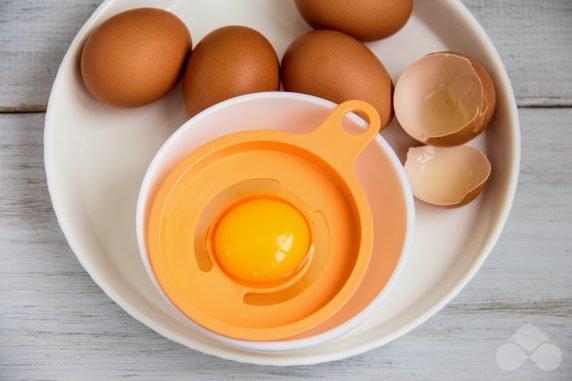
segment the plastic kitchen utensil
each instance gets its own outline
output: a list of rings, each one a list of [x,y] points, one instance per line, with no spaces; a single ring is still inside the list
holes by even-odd
[[[355,174],[355,163],[359,154],[377,135],[380,125],[378,113],[369,104],[359,101],[349,101],[335,108],[323,124],[308,134],[296,134],[272,130],[245,131],[221,137],[199,148],[179,163],[163,182],[154,198],[147,228],[147,246],[150,262],[157,280],[168,297],[190,319],[213,332],[237,339],[261,341],[286,339],[316,327],[341,309],[359,286],[369,264],[373,243],[372,217],[367,198]],[[232,261],[240,263],[240,247],[235,247],[238,257],[233,259],[217,251],[218,246],[244,245],[245,237],[230,236],[220,245],[217,239],[221,225],[232,225],[241,213],[252,218],[246,241],[281,239],[264,234],[276,234],[278,222],[271,219],[276,202],[291,215],[300,214],[294,227],[309,237],[305,255],[296,254],[293,271],[264,275],[265,264],[260,260],[276,253],[260,253],[254,257],[262,262],[251,264],[253,269],[259,268],[263,281],[259,282],[252,271],[233,267]],[[345,131],[342,121],[345,114],[353,111],[366,115],[369,122],[368,128],[356,134]],[[286,240],[278,252],[282,256],[294,255],[289,250],[293,243]],[[247,212],[240,210],[246,207],[252,208]]]

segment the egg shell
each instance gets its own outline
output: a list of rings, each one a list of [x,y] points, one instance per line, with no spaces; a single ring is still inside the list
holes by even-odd
[[[362,0],[358,1],[336,0],[295,0],[296,5],[303,18],[315,29],[331,29],[343,32],[363,41],[370,41],[385,38],[395,33],[403,27],[411,15],[413,7],[412,0]]]
[[[276,53],[268,40],[261,34],[255,30],[244,26],[227,26],[215,30],[206,35],[197,45],[186,67],[183,82],[183,87],[185,103],[188,114],[192,116],[205,109],[224,100],[245,94],[268,91],[277,91],[280,85],[279,74],[279,63]]]
[[[184,23],[176,16],[164,10],[152,8],[138,8],[118,14],[105,21],[90,34],[83,48],[80,63],[82,79],[89,92],[97,99],[112,106],[123,107],[139,107],[153,102],[165,95],[176,85],[180,78],[184,64],[191,50],[191,36]]]
[[[398,80],[394,95],[394,104],[396,116],[404,130],[413,138],[423,143],[436,146],[449,147],[463,144],[471,140],[481,133],[489,124],[496,108],[496,94],[494,84],[491,77],[484,67],[477,61],[459,53],[449,52],[437,52],[425,56],[407,68]],[[427,92],[432,91],[457,72],[461,72],[472,75],[479,86],[480,103],[475,110],[474,117],[461,127],[452,126],[449,132],[436,136],[431,136],[424,124],[423,120],[419,119],[421,104]]]
[[[380,115],[382,128],[388,125],[393,116],[392,101],[393,85],[390,76],[382,63],[364,44],[352,37],[340,32],[328,30],[318,30],[309,32],[296,39],[288,48],[282,60],[281,73],[284,89],[288,91],[308,94],[324,98],[339,104],[349,100],[361,100],[369,103],[374,106]]]
[[[419,147],[413,147],[409,149],[404,167],[415,197],[420,200],[433,205],[448,208],[454,208],[463,206],[474,200],[484,189],[491,173],[491,164],[483,153],[476,148],[468,146],[440,147],[426,145]]]
[[[428,139],[427,144],[439,146],[454,146],[466,143],[474,138],[482,132],[489,124],[494,114],[496,107],[496,93],[493,81],[490,75],[480,63],[464,55],[457,53],[452,53],[458,56],[464,58],[469,61],[476,75],[482,83],[482,94],[483,102],[481,112],[466,126],[454,133],[441,137]],[[441,53],[432,53],[436,55]]]

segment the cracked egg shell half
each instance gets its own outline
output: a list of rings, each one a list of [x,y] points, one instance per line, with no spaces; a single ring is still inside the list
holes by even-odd
[[[459,207],[465,205],[473,200],[482,192],[491,173],[491,164],[485,155],[478,149],[470,146],[444,147],[427,146],[413,147],[409,149],[404,167],[412,188],[413,193],[416,198],[427,203],[444,207]]]
[[[411,137],[425,144],[447,147],[464,144],[480,134],[488,125],[493,115],[496,104],[496,95],[493,82],[489,74],[478,62],[460,54],[449,52],[440,52],[427,55],[407,68],[397,82],[394,95],[394,105],[396,117],[403,128]]]

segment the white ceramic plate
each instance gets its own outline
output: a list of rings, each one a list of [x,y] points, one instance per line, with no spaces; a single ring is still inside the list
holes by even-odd
[[[93,14],[76,36],[59,69],[50,98],[45,127],[45,162],[49,190],[58,220],[70,246],[86,270],[103,290],[132,316],[164,336],[198,351],[237,361],[278,365],[308,364],[334,360],[361,353],[384,344],[418,326],[450,301],[474,275],[496,243],[509,212],[516,187],[520,155],[520,139],[516,105],[508,77],[497,52],[484,31],[459,0],[416,0],[412,17],[404,28],[393,37],[367,44],[382,60],[395,81],[406,66],[427,53],[442,50],[455,50],[476,58],[489,70],[496,84],[498,101],[496,114],[487,132],[471,143],[486,151],[493,167],[492,177],[484,194],[466,207],[452,210],[437,209],[421,203],[416,204],[416,227],[409,260],[393,289],[377,310],[362,324],[336,341],[306,351],[274,354],[250,353],[224,346],[189,328],[180,318],[169,310],[147,276],[138,252],[135,231],[135,210],[138,191],[147,167],[157,150],[173,131],[186,120],[180,87],[159,102],[136,110],[113,109],[97,102],[84,90],[79,73],[78,60],[82,44],[90,30],[110,16],[133,6],[151,6],[165,8],[177,14],[188,26],[195,42],[215,27],[231,24],[250,25],[267,36],[281,56],[290,41],[308,29],[290,0],[208,0],[150,0],[134,2],[126,0],[106,0]],[[383,132],[385,137],[397,147],[405,140],[396,122]]]

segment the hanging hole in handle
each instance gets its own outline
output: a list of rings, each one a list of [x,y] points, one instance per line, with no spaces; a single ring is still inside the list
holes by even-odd
[[[348,135],[358,137],[362,137],[367,139],[379,132],[381,125],[379,114],[375,108],[367,102],[356,100],[350,100],[340,104],[333,109],[330,114],[318,129],[324,133],[335,134],[337,129],[338,132],[344,132]],[[363,120],[368,124],[363,128]],[[355,114],[350,116],[349,113]]]
[[[361,152],[377,135],[380,129],[380,118],[375,108],[366,102],[357,100],[352,100],[343,103],[335,107],[319,127],[308,135],[308,142],[325,157],[330,158],[327,160],[340,161],[354,160]],[[350,112],[357,113],[367,118],[368,123],[365,129],[356,114],[353,118],[345,116]]]
[[[349,111],[342,116],[341,124],[343,128],[348,134],[353,135],[359,135],[361,134],[370,127],[370,122],[368,114],[367,114],[359,110],[354,111]],[[358,121],[356,117],[352,118],[352,113],[359,117],[363,121]],[[365,120],[366,125],[361,125]]]
[[[378,112],[373,106],[366,102],[357,100],[351,100],[338,105],[335,111],[339,110],[340,114],[340,123],[346,132],[352,135],[360,135],[374,129],[376,134],[380,129],[380,118]],[[350,112],[362,119],[367,124],[365,128],[359,125],[355,117],[351,118]]]

